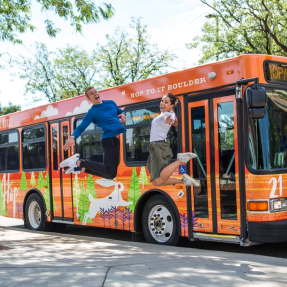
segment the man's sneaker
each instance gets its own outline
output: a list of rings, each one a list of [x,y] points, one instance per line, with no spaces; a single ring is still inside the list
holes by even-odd
[[[182,178],[183,182],[186,186],[190,186],[192,185],[196,186],[200,186],[200,181],[198,181],[189,176],[190,175],[184,174]]]
[[[61,168],[69,166],[70,167],[75,167],[77,166],[76,163],[80,158],[79,157],[79,153],[77,153],[72,156],[66,159],[60,163],[59,167]]]
[[[190,159],[195,158],[198,156],[194,153],[188,152],[186,153],[178,153],[177,155],[177,159],[181,160],[183,163],[187,163]]]
[[[68,168],[65,172],[65,174],[71,174],[69,173],[78,174],[81,172],[81,169],[78,167],[72,167]]]

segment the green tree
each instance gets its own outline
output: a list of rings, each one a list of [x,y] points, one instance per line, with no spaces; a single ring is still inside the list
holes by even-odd
[[[25,191],[28,191],[28,189],[26,177],[25,172],[22,172],[20,185],[20,189],[19,190],[27,192]]]
[[[38,177],[37,188],[42,189],[44,186],[44,182],[43,175],[42,171],[40,171]]]
[[[132,202],[133,204],[134,205],[129,205],[128,208],[133,211],[134,211],[136,204],[141,195],[141,192],[139,184],[138,177],[136,172],[136,168],[134,166],[133,168],[130,185],[129,188],[128,198],[128,202]]]
[[[75,176],[73,180],[73,206],[77,207],[76,208],[76,217],[79,218],[78,207],[80,195],[80,192],[81,190],[79,185],[78,176],[76,173]]]
[[[59,92],[62,96],[62,98],[68,98],[77,96],[82,95],[87,86],[94,85],[100,85],[96,79],[96,74],[98,73],[98,69],[94,60],[87,52],[79,47],[72,47],[68,46],[67,48],[58,50],[58,56],[55,62],[56,69],[60,72],[56,75],[57,77],[57,81],[59,88]]]
[[[46,180],[46,185],[44,189],[44,199],[46,206],[46,208],[49,212],[50,208],[50,196],[49,185],[49,181],[47,184],[47,177]],[[54,202],[53,203],[54,205]]]
[[[80,194],[79,201],[78,209],[79,217],[79,221],[82,222],[83,222],[85,213],[89,211],[89,200],[88,195],[85,190],[83,182],[82,181]],[[87,221],[87,223],[92,223],[92,220],[89,218]]]
[[[43,20],[45,24],[47,34],[52,37],[55,37],[60,30],[48,17],[47,12],[52,11],[61,18],[69,21],[72,27],[73,27],[77,33],[82,31],[82,24],[93,23],[98,23],[102,17],[105,21],[114,15],[114,8],[109,4],[103,3],[99,6],[95,5],[95,1],[87,0],[73,0],[75,1],[67,0],[37,0],[32,2],[31,0],[0,0],[0,41],[9,41],[13,43],[22,43],[22,41],[19,37],[19,34],[25,33],[27,31],[33,31],[37,28],[31,24],[33,2],[38,2],[41,6],[41,11],[44,15]],[[47,18],[45,20],[45,14]]]
[[[102,85],[105,87],[111,87],[133,82],[150,77],[166,73],[169,67],[171,69],[171,62],[177,57],[167,50],[160,50],[157,44],[150,41],[150,36],[147,32],[147,26],[141,24],[141,19],[136,19],[132,18],[132,22],[130,26],[131,30],[130,33],[119,27],[117,28],[114,36],[106,35],[107,42],[105,46],[97,44],[97,48],[95,49],[93,59],[97,62],[97,66],[101,69],[102,81]]]
[[[55,52],[49,51],[45,45],[40,43],[35,43],[35,52],[32,57],[29,58],[21,56],[15,61],[20,70],[19,77],[26,81],[25,89],[25,93],[29,93],[33,94],[33,101],[36,102],[43,99],[43,94],[50,103],[67,98],[74,97],[82,94],[86,87],[92,85],[98,85],[95,76],[98,71],[95,63],[90,55],[82,49],[78,47],[68,47],[64,49],[59,49]],[[41,92],[40,94],[36,92]]]
[[[194,38],[191,44],[187,44],[188,48],[202,47],[202,57],[199,63],[226,58],[244,53],[269,54],[273,54],[283,56],[287,56],[287,40],[286,36],[287,20],[287,5],[285,0],[271,0],[267,1],[245,0],[240,1],[236,0],[199,0],[204,4],[213,9],[214,12],[206,16],[206,22],[203,27],[201,35]]]
[[[107,88],[132,82],[165,73],[171,66],[172,61],[177,57],[167,50],[160,50],[156,44],[150,42],[150,38],[147,32],[147,28],[140,23],[140,19],[136,20],[133,19],[129,33],[118,27],[114,36],[106,35],[107,41],[104,47],[97,44],[96,48],[90,55],[78,47],[68,47],[64,49],[59,49],[55,52],[49,51],[44,44],[36,43],[36,53],[30,59],[22,56],[15,61],[20,70],[19,76],[26,81],[26,93],[33,93],[33,101],[43,100],[43,94],[49,102],[54,102],[63,99],[77,96],[82,94],[87,86],[95,85],[99,89]]]
[[[6,216],[7,214],[5,199],[3,192],[2,185],[1,176],[0,178],[0,215]]]
[[[9,101],[8,106],[4,107],[2,107],[1,103],[0,106],[0,116],[3,115],[4,115],[16,112],[21,110],[21,106],[19,105],[14,105],[10,102]]]
[[[87,195],[91,194],[95,200],[97,197],[96,193],[93,179],[91,173],[90,175],[89,173],[87,183],[87,187],[86,189]]]
[[[30,183],[33,188],[36,184],[36,181],[34,172],[31,173]]]
[[[46,206],[46,208],[49,212],[50,210],[50,193],[49,176],[47,172],[45,183],[44,192],[44,198]],[[56,203],[54,198],[54,194],[53,197],[53,210],[55,211],[57,210]]]
[[[148,182],[148,179],[145,166],[142,166],[140,172],[139,178],[139,182],[142,184],[142,188],[144,188],[145,183],[147,186]]]

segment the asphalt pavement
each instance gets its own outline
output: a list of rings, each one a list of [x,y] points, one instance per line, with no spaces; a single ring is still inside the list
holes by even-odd
[[[256,255],[178,247],[162,246],[138,242],[131,242],[77,235],[37,232],[16,228],[15,226],[23,224],[23,220],[0,217],[0,286],[96,286],[135,286],[139,287],[154,286],[227,286],[246,287],[253,286],[268,287],[287,286],[287,260],[285,259]]]

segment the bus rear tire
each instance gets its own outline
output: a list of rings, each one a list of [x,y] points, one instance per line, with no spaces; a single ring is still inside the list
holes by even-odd
[[[52,231],[53,227],[53,224],[49,222],[46,222],[45,209],[43,202],[40,197],[36,194],[31,194],[28,198],[25,208],[25,216],[27,227],[28,229],[38,231]]]
[[[165,197],[161,195],[155,195],[148,199],[144,207],[142,215],[142,219],[143,233],[145,238],[147,242],[157,244],[166,245],[170,245],[174,246],[178,244],[180,240],[179,231],[179,227],[176,218],[176,213],[174,209]]]

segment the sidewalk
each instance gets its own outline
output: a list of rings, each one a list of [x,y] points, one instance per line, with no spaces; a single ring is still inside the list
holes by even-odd
[[[287,286],[287,260],[283,259],[253,255],[201,250],[186,248],[163,246],[134,242],[128,242],[79,236],[40,232],[33,232],[6,226],[23,224],[23,220],[18,222],[13,219],[6,219],[0,216],[0,245],[11,249],[5,250],[0,250],[0,286],[91,286],[95,287],[102,286],[135,286],[139,287],[154,286],[174,286],[178,287],[185,286],[227,286],[246,287],[253,286],[267,287]]]

